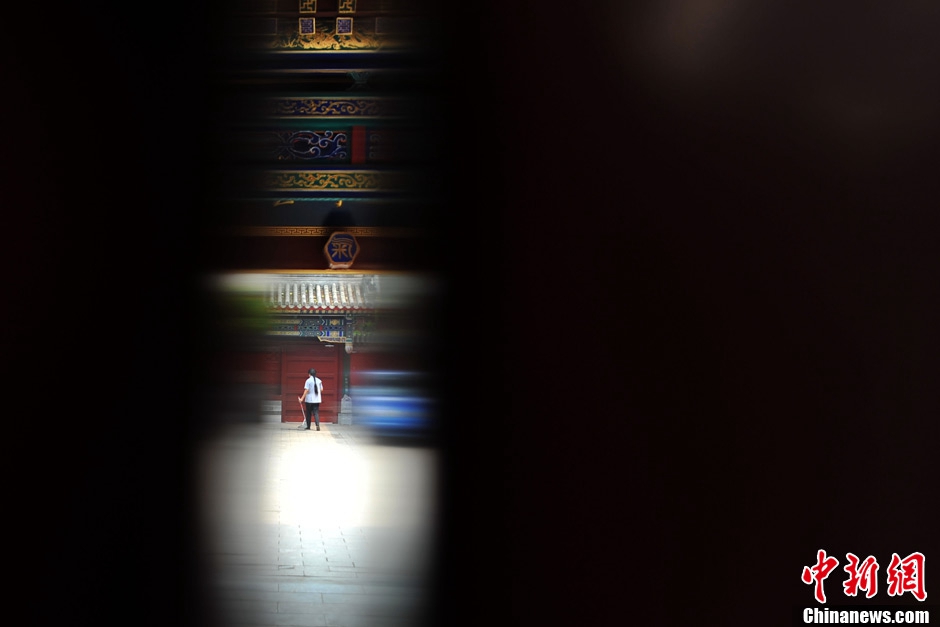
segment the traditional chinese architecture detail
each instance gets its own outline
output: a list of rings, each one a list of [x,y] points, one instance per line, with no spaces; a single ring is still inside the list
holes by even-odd
[[[379,51],[414,48],[421,39],[421,32],[441,28],[438,21],[419,15],[419,8],[408,6],[409,2],[386,3],[377,1],[363,2],[354,0],[280,0],[238,2],[239,28],[233,37],[241,40],[239,45],[246,49],[281,51],[285,50],[314,52]]]
[[[376,51],[386,47],[400,47],[402,43],[394,41],[391,35],[377,36],[374,29],[375,19],[369,20],[360,18],[354,33],[352,17],[338,17],[332,20],[322,18],[316,24],[314,18],[300,18],[300,28],[293,34],[282,34],[273,41],[270,47],[274,49],[320,51]]]
[[[375,334],[376,324],[373,316],[352,316],[347,319],[346,338],[347,343],[354,343],[359,346],[368,345],[372,340]]]
[[[345,190],[364,190],[368,191],[385,190],[391,190],[400,186],[401,181],[397,181],[394,173],[358,170],[345,170],[341,171],[271,171],[265,173],[262,188],[271,191],[288,191],[295,190],[318,191]]]
[[[300,276],[293,277],[287,276],[274,278],[268,283],[265,299],[266,305],[269,310],[276,313],[311,313],[324,312],[335,313],[369,311],[374,307],[377,293],[376,279],[369,277],[325,277],[321,276],[312,277]]]
[[[400,100],[385,98],[328,98],[306,97],[279,97],[266,99],[263,113],[270,116],[287,117],[315,117],[346,118],[377,117],[406,114],[406,103]]]
[[[300,18],[298,24],[298,33],[302,36],[312,35],[316,33],[316,18]]]
[[[234,166],[220,177],[220,198],[233,206],[233,225],[224,228],[226,234],[241,237],[250,254],[242,255],[234,245],[221,255],[238,267],[263,267],[265,254],[276,260],[269,267],[305,271],[350,269],[354,265],[374,268],[396,263],[409,268],[422,263],[419,247],[386,240],[399,237],[411,239],[428,235],[425,216],[438,207],[428,202],[438,186],[427,178],[437,171],[426,167],[436,143],[428,140],[426,120],[437,118],[438,103],[423,89],[403,89],[427,69],[420,56],[394,54],[400,46],[424,53],[425,31],[438,27],[437,19],[425,19],[410,0],[266,0],[238,10],[239,28],[233,46],[254,53],[233,58],[232,84],[234,96],[217,150]],[[362,253],[356,237],[371,237]],[[299,240],[274,243],[270,236]],[[352,204],[339,209],[345,199]],[[336,208],[324,206],[339,201]]]
[[[316,318],[276,319],[269,325],[268,335],[308,337],[316,337],[323,341],[344,342],[348,341],[346,319],[342,317],[325,318],[320,317]]]
[[[348,135],[344,132],[324,131],[309,131],[281,132],[276,135],[282,140],[276,151],[276,159],[281,160],[345,160],[350,156],[347,149]]]
[[[330,237],[324,248],[324,252],[328,260],[330,268],[339,268],[344,269],[352,266],[359,251],[359,246],[354,236],[348,232],[334,232]]]
[[[340,165],[384,164],[415,161],[427,157],[426,148],[422,147],[420,138],[408,128],[375,128],[358,125],[345,126],[337,124],[327,129],[296,129],[274,128],[237,131],[229,134],[230,144],[224,148],[230,157],[243,161],[295,162],[312,163],[318,162]]]
[[[314,273],[252,273],[219,275],[216,288],[252,306],[252,319],[259,323],[256,329],[269,336],[313,338],[322,342],[346,345],[348,353],[381,350],[382,334],[380,320],[389,312],[399,311],[405,298],[431,288],[426,278],[396,274],[355,273],[343,270]],[[267,360],[277,361],[276,357],[268,355]]]

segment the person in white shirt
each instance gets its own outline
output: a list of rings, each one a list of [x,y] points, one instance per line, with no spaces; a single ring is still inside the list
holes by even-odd
[[[312,368],[308,370],[308,378],[304,385],[304,389],[298,400],[305,404],[305,419],[304,424],[297,428],[308,430],[310,429],[311,414],[315,420],[316,430],[320,431],[319,408],[322,397],[322,380],[316,377],[316,370]]]

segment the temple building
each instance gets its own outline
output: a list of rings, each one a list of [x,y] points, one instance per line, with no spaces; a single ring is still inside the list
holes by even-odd
[[[258,392],[263,419],[297,423],[303,419],[297,397],[310,368],[315,368],[324,385],[321,422],[351,422],[357,374],[377,368],[425,368],[419,361],[427,320],[420,320],[431,290],[437,290],[435,224],[441,206],[440,133],[433,48],[433,17],[421,12],[413,2],[374,0],[247,0],[229,14],[227,61],[218,72],[215,143],[219,167],[210,175],[216,227],[212,235],[212,290],[219,292],[229,322],[251,320],[251,333],[225,348],[226,366],[242,362],[240,377]]]

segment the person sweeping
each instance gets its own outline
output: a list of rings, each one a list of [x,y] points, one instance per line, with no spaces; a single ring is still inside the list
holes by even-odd
[[[315,420],[316,430],[320,432],[319,408],[322,397],[322,381],[316,375],[316,370],[312,368],[308,370],[308,377],[304,385],[304,389],[298,400],[304,404],[306,409],[304,419],[304,424],[297,428],[301,429],[308,430],[310,429],[311,414]]]

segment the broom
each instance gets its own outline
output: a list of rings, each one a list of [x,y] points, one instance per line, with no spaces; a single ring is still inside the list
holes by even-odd
[[[298,399],[298,401],[301,407],[302,417],[303,415],[303,421],[301,426],[306,428],[307,420],[305,409],[305,405],[302,399]]]

